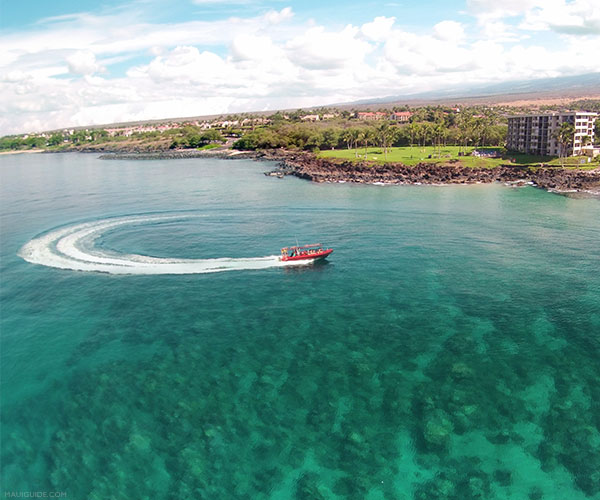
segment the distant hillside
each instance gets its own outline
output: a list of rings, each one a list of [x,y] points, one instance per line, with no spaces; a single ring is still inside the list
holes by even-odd
[[[357,106],[399,103],[416,103],[420,104],[444,101],[485,101],[487,97],[491,104],[499,101],[520,100],[524,97],[567,97],[600,96],[600,72],[573,76],[506,82],[468,87],[468,86],[453,87],[445,89],[414,94],[390,96],[380,98],[366,99],[349,103],[344,103],[343,106]]]
[[[340,103],[303,108],[306,112],[313,109],[334,108],[342,110],[362,110],[375,107],[390,109],[395,106],[406,105],[415,107],[430,105],[497,105],[527,107],[547,105],[556,105],[563,106],[576,99],[600,99],[600,72],[575,76],[515,81],[469,87],[465,85],[440,90],[400,96],[377,97],[346,103]],[[208,115],[188,117],[175,117],[89,126],[68,127],[76,130],[91,129],[100,129],[110,127],[124,127],[190,121],[208,121],[237,114],[232,112],[218,115]],[[268,116],[278,112],[291,113],[297,109],[274,110],[236,113],[247,117],[256,116]]]

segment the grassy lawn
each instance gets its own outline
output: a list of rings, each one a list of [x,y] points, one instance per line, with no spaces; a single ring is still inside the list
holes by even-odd
[[[465,149],[458,146],[446,146],[441,149],[441,157],[436,147],[428,146],[424,147],[415,146],[411,147],[398,147],[390,148],[386,158],[381,147],[372,147],[367,149],[367,160],[379,163],[391,162],[400,163],[411,166],[420,163],[437,163],[442,164],[447,163],[451,160],[458,160],[460,165],[479,168],[491,168],[501,165],[511,164],[518,165],[537,165],[543,164],[560,167],[561,162],[558,158],[537,156],[506,151],[502,158],[482,158],[474,156],[458,156],[458,152]],[[363,161],[365,151],[363,147],[356,150],[325,150],[320,152],[319,156],[326,158],[338,158],[348,160]],[[581,158],[573,157],[565,159],[565,166],[574,167],[580,165]],[[588,167],[598,166],[594,163],[582,165]],[[495,150],[500,148],[476,148],[480,150],[490,149]],[[474,148],[470,147],[465,150],[470,153]]]
[[[209,150],[221,147],[223,145],[221,144],[210,143],[203,146],[196,148],[198,150]]]
[[[564,163],[565,167],[593,168],[598,167],[598,161],[587,162],[587,157],[568,157],[564,159]],[[550,166],[554,166],[561,167],[561,160],[556,157],[547,162]]]

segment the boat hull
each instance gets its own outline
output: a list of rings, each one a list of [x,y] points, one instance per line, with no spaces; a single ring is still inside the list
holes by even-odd
[[[281,262],[297,262],[316,261],[324,259],[333,252],[333,249],[327,249],[322,251],[309,254],[302,254],[296,255],[292,257],[284,256],[286,257],[280,257]]]

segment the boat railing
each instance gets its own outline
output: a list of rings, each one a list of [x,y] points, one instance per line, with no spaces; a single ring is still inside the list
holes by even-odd
[[[282,248],[282,251],[291,251],[289,250],[301,251],[311,249],[320,248],[318,249],[323,248],[323,244],[321,243],[315,243],[317,244],[312,244],[300,246],[296,246],[286,247]]]

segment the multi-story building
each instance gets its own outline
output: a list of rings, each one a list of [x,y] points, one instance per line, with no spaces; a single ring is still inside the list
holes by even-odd
[[[594,136],[594,122],[599,114],[590,112],[565,112],[561,113],[531,114],[513,116],[508,118],[507,149],[525,153],[547,156],[555,156],[561,154],[560,144],[556,137],[557,132],[563,123],[572,123],[575,128],[573,139],[562,154],[566,156],[575,156],[585,152],[584,137],[588,137],[587,143],[591,146]]]

